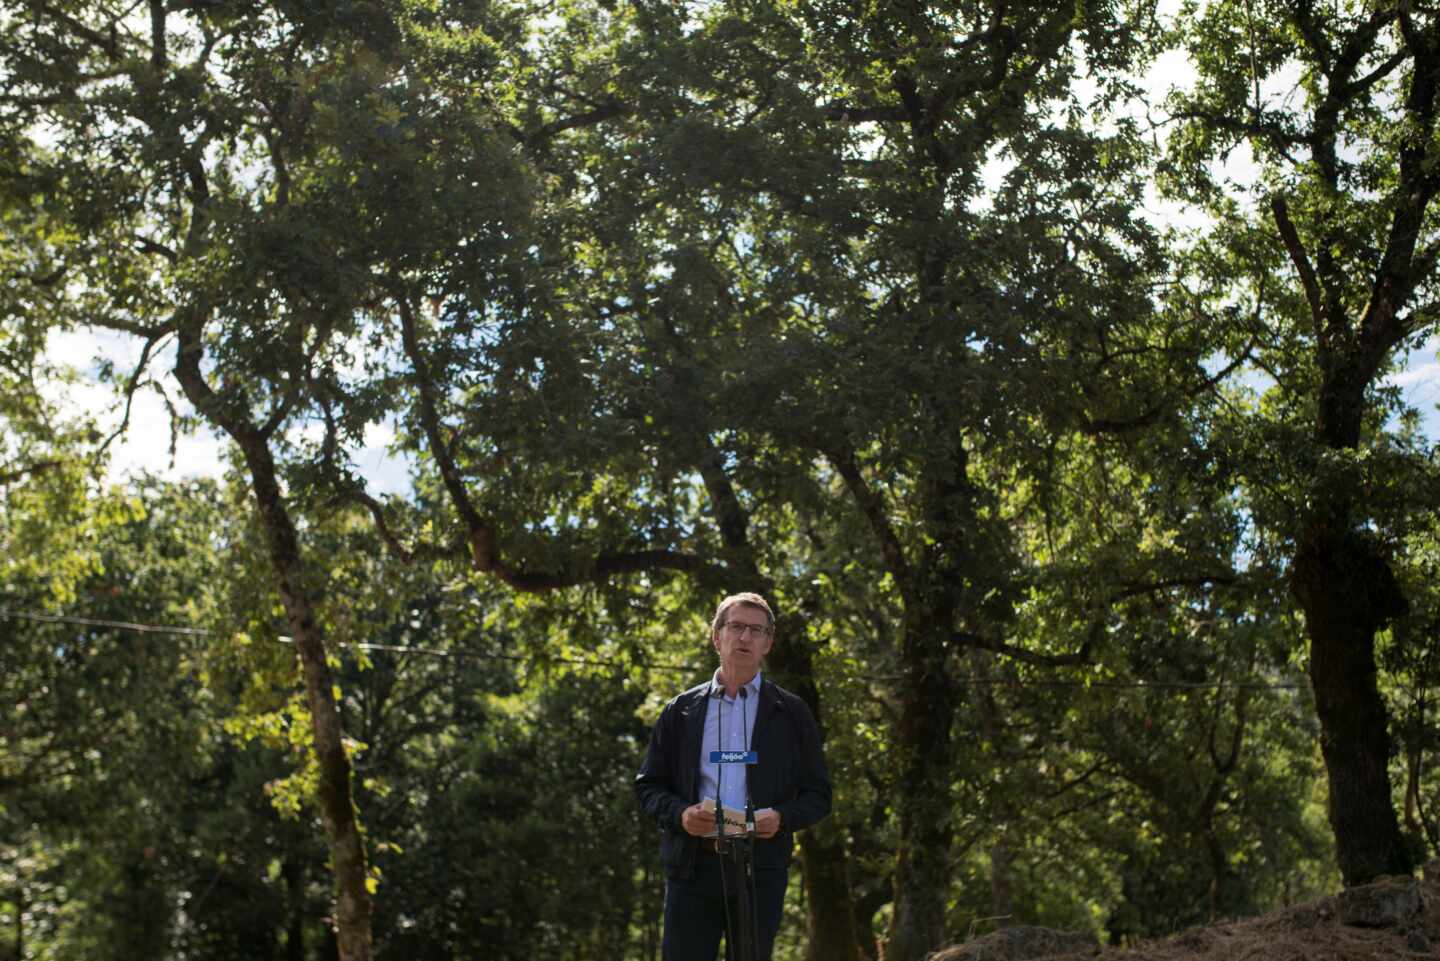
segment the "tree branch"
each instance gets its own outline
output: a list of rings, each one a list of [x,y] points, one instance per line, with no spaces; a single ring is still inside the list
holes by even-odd
[[[1079,649],[1073,653],[1061,655],[1050,655],[1042,654],[965,631],[952,631],[951,640],[961,647],[991,651],[1021,662],[1039,666],[1056,667],[1075,666],[1089,663],[1090,652],[1100,626],[1097,622]]]
[[[472,500],[449,446],[443,438],[434,385],[419,343],[414,311],[408,299],[398,294],[393,294],[401,319],[403,349],[411,364],[420,401],[420,418],[423,430],[445,486],[468,534],[474,569],[492,575],[514,589],[529,592],[553,590],[595,582],[616,575],[662,570],[709,574],[719,580],[726,570],[700,556],[666,549],[655,549],[600,553],[566,570],[543,572],[516,569],[505,562],[500,553],[493,524],[482,516]]]
[[[912,578],[911,570],[898,536],[890,522],[881,495],[870,487],[863,476],[853,450],[846,448],[833,448],[822,451],[845,483],[848,490],[880,543],[887,569],[902,583],[909,583]]]
[[[52,460],[39,461],[22,467],[16,468],[0,473],[0,486],[8,485],[27,476],[43,474],[60,467],[66,462],[61,459],[50,459]]]
[[[117,61],[123,59],[119,50],[113,32],[108,36],[87,26],[83,23],[51,5],[44,3],[35,3],[32,8],[38,13],[62,25],[75,36],[106,55],[110,60]]]
[[[125,404],[121,422],[96,450],[97,458],[105,452],[115,440],[128,429],[133,405],[133,398],[140,384],[140,379],[148,364],[152,353],[156,345],[166,334],[159,333],[146,339],[140,356],[124,388]]]
[[[370,514],[378,534],[386,545],[403,563],[410,564],[422,557],[429,558],[451,557],[451,552],[433,545],[422,544],[413,549],[407,549],[393,532],[389,525],[385,515],[384,505],[358,484],[344,486],[340,492],[340,498],[357,503],[364,507]]]
[[[1171,404],[1162,402],[1154,404],[1136,417],[1122,420],[1113,418],[1092,419],[1082,411],[1079,415],[1081,432],[1089,436],[1116,435],[1153,425]],[[1194,398],[1209,390],[1226,379],[1243,364],[1252,360],[1259,338],[1258,332],[1252,332],[1251,339],[1244,350],[1228,364],[1211,376],[1203,378],[1196,384],[1182,391],[1180,397],[1187,399]]]
[[[1300,276],[1308,305],[1311,311],[1315,334],[1319,338],[1323,338],[1325,327],[1325,314],[1320,287],[1313,267],[1289,215],[1288,206],[1284,198],[1278,194],[1271,197],[1271,208],[1279,232],[1292,262]]]
[[[1113,603],[1133,597],[1178,587],[1202,587],[1216,584],[1223,585],[1232,585],[1238,582],[1238,577],[1232,571],[1223,573],[1205,574],[1173,578],[1150,582],[1130,584],[1108,597],[1107,602]]]
[[[511,126],[512,137],[517,135],[527,151],[534,152],[539,151],[558,135],[569,130],[598,125],[608,120],[632,114],[633,110],[627,105],[617,99],[588,111],[554,120],[527,134],[523,133]]]
[[[492,572],[498,566],[493,532],[474,505],[442,432],[433,382],[428,365],[420,349],[413,308],[407,297],[397,295],[395,299],[401,320],[402,346],[410,363],[419,399],[419,411],[422,428],[444,484],[468,534],[474,568],[481,572]]]

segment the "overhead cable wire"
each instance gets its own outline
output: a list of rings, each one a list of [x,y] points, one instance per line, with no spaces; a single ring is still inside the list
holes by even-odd
[[[1293,690],[1309,688],[1306,682],[1242,682],[1232,681],[1198,682],[1143,680],[1130,681],[981,678],[966,678],[958,682],[960,686],[1186,690]],[[525,655],[463,650],[446,650],[409,646],[331,641],[338,647],[364,651],[449,658],[466,658],[536,664],[557,663],[573,665],[610,668],[625,666],[682,673],[697,673],[704,670],[697,666],[564,657],[545,655]],[[196,627],[155,625],[0,608],[0,617],[124,630],[143,633],[219,637],[219,632]],[[873,680],[900,680],[904,674],[877,674],[872,672],[865,675]],[[281,635],[272,638],[276,643],[294,645],[293,637]]]
[[[201,628],[178,626],[151,625],[132,622],[87,618],[70,615],[60,615],[29,611],[17,611],[0,607],[0,617],[29,620],[41,622],[110,628],[142,633],[167,634],[191,636],[213,636],[216,632]]]
[[[651,669],[684,672],[693,672],[701,669],[695,666],[562,657],[549,655],[525,655],[459,650],[443,650],[417,647],[353,642],[334,642],[339,646],[368,652],[375,651],[405,654],[417,654],[445,658],[470,658],[528,663],[560,663],[591,666],[637,666]],[[276,643],[294,645],[293,638],[282,635],[275,638]]]
[[[340,648],[403,654],[415,654],[446,658],[467,658],[532,663],[562,663],[585,666],[636,666],[650,669],[690,673],[701,669],[696,666],[562,657],[546,655],[524,655],[477,651],[439,649],[369,643],[329,641]],[[220,636],[220,632],[202,628],[144,624],[140,623],[0,608],[0,617],[129,631],[140,633],[214,637]],[[272,638],[276,643],[294,645],[293,637],[281,635]]]
[[[1302,682],[1192,682],[1147,680],[1127,681],[1108,681],[1102,680],[1080,681],[1032,680],[988,678],[976,678],[959,681],[961,685],[972,684],[984,686],[1049,687],[1113,688],[1137,689],[1143,688],[1197,690],[1232,689],[1267,690],[1284,690],[1308,688],[1309,684]]]

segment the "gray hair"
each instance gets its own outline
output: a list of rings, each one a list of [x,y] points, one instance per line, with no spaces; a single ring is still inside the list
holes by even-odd
[[[748,606],[763,610],[767,618],[767,630],[773,633],[775,618],[769,605],[763,597],[756,593],[750,592],[740,592],[726,597],[721,601],[717,609],[712,622],[712,637],[719,632],[725,621],[726,615],[731,607],[738,606]]]

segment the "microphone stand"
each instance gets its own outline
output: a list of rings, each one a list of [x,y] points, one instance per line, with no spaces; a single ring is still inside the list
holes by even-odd
[[[717,820],[716,849],[721,857],[721,882],[726,921],[727,961],[759,961],[759,938],[754,869],[755,812],[749,789],[748,766],[744,772],[746,790],[745,813],[746,823],[743,831],[728,835],[721,792],[721,784],[726,763],[723,759],[723,712],[717,715],[717,768],[715,802],[715,815]],[[746,705],[749,689],[742,685],[739,689],[742,724],[746,723]],[[736,882],[735,913],[731,912],[730,874],[733,870]],[[724,712],[723,688],[715,693],[716,701],[715,710]],[[745,750],[749,749],[749,729],[745,733]]]
[[[735,942],[730,961],[759,961],[759,936],[754,866],[755,810],[749,788],[748,765],[745,770],[745,829],[731,845],[732,859],[738,873],[737,910],[739,921],[735,931]],[[742,686],[739,691],[741,702],[742,724],[746,717],[746,701],[748,697],[748,688]],[[749,734],[747,730],[745,748],[749,750]]]
[[[723,734],[724,689],[714,691],[717,720],[716,768],[715,815],[717,824],[716,851],[721,860],[720,869],[722,894],[726,923],[727,956],[735,954],[730,943],[735,937],[737,926],[732,918],[728,878],[730,867],[727,863],[735,852],[727,838],[725,809],[722,799],[721,788],[725,768]],[[744,919],[743,903],[739,912]],[[742,706],[742,722],[745,716]],[[743,961],[754,961],[751,957]]]

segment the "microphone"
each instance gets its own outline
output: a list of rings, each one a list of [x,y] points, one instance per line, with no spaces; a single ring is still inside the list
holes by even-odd
[[[721,789],[725,764],[721,763],[716,766],[715,816],[718,824],[718,836],[723,840],[725,836],[725,820]],[[717,753],[723,750],[723,712],[724,704],[723,699],[724,689],[715,685],[712,680],[712,689],[716,702],[714,708],[717,712]]]
[[[746,802],[745,806],[746,826],[746,833],[753,838],[755,834],[755,813],[749,787],[749,770],[747,765],[744,772]],[[748,718],[746,708],[746,702],[748,698],[748,686],[742,686],[739,690],[741,701],[742,725],[742,732],[744,736],[744,747],[748,752],[751,748],[748,728]]]

